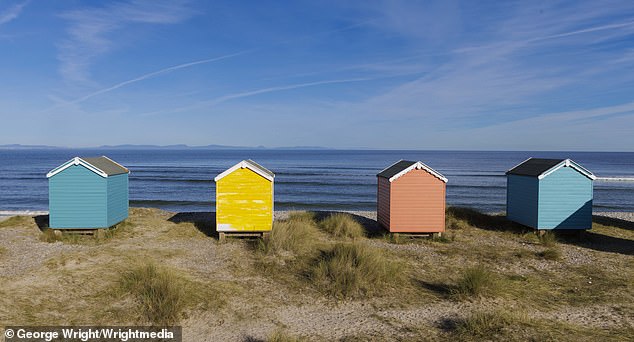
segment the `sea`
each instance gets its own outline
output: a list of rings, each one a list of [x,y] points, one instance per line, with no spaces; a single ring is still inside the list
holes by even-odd
[[[215,190],[214,177],[243,159],[252,159],[275,173],[275,210],[323,210],[370,211],[376,208],[376,174],[399,159],[420,160],[447,177],[447,205],[469,207],[485,212],[503,212],[505,208],[506,187],[505,172],[530,157],[555,158],[571,158],[593,172],[598,178],[594,184],[594,211],[634,212],[634,153],[607,152],[452,151],[375,150],[277,149],[84,149],[7,149],[0,151],[0,216],[48,210],[48,193],[47,172],[76,156],[90,157],[105,155],[130,169],[129,187],[130,205],[134,207],[153,207],[175,212],[214,211]]]

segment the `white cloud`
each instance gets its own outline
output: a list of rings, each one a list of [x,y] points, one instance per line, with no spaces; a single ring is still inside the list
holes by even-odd
[[[179,1],[134,1],[129,3],[114,3],[105,7],[80,9],[67,12],[61,16],[68,21],[67,37],[59,46],[58,58],[61,62],[60,71],[64,78],[71,81],[89,81],[89,69],[95,58],[113,50],[115,43],[113,33],[124,28],[128,25],[137,23],[146,24],[175,24],[188,18],[194,13]]]
[[[8,23],[18,18],[21,13],[23,9],[28,3],[28,1],[24,1],[26,2],[19,3],[9,7],[9,8],[3,11],[0,11],[0,25]]]

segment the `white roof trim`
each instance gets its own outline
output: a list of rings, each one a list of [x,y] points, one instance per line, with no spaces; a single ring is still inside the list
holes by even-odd
[[[597,178],[591,172],[575,162],[570,159],[565,159],[565,160],[546,171],[538,176],[538,179],[542,179],[554,172],[563,167],[571,167],[592,180],[594,180]]]
[[[422,169],[426,171],[434,176],[439,179],[446,183],[448,182],[448,179],[441,174],[434,170],[430,167],[423,163],[419,161],[418,161],[390,178],[389,177],[389,182],[392,182],[402,176],[414,169]]]
[[[272,182],[274,181],[274,175],[272,176],[262,170],[261,168],[246,160],[242,161],[216,176],[213,180],[216,182],[237,170],[243,168],[247,168],[268,180]]]
[[[98,168],[78,157],[75,157],[58,167],[52,170],[47,174],[47,179],[63,171],[72,166],[81,165],[85,167],[89,170],[97,174],[102,177],[107,178],[108,176],[106,173]]]

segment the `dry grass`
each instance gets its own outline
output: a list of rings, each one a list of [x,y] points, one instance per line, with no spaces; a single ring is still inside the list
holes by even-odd
[[[297,337],[290,334],[285,331],[286,330],[281,329],[277,329],[271,333],[266,340],[268,342],[300,342],[307,341],[307,339]]]
[[[474,311],[455,322],[455,333],[459,336],[461,340],[473,339],[478,340],[508,340],[507,336],[512,332],[514,327],[518,321],[517,317],[505,311]]]
[[[539,241],[543,246],[548,247],[552,247],[556,245],[558,241],[556,236],[554,232],[550,231],[547,231],[540,235],[539,236]]]
[[[549,248],[542,251],[538,253],[538,256],[547,260],[551,260],[552,261],[561,259],[561,251],[557,248],[552,247],[554,248]]]
[[[471,298],[483,296],[493,296],[499,293],[499,280],[494,273],[482,265],[481,265],[465,269],[461,276],[451,288],[451,293],[455,296],[461,298]]]
[[[324,219],[319,223],[320,227],[333,236],[337,238],[347,238],[356,239],[365,237],[365,231],[362,225],[351,215],[347,213],[333,213]]]
[[[46,228],[42,230],[39,237],[40,241],[51,243],[60,242],[68,244],[91,245],[101,244],[112,240],[132,237],[134,234],[134,229],[136,225],[131,219],[127,219],[112,227],[105,229],[96,229],[92,235],[86,235],[73,233],[72,231],[64,232],[50,228]]]
[[[318,259],[311,265],[310,278],[320,290],[336,297],[351,298],[367,297],[382,292],[385,288],[402,281],[404,274],[403,266],[399,261],[389,257],[381,250],[360,242],[351,243],[337,243],[330,249],[322,252]]]
[[[319,241],[320,233],[312,213],[302,212],[294,212],[290,214],[288,219],[275,222],[269,238],[260,242],[259,249],[267,254],[272,253],[289,252],[300,255],[312,252],[316,250]]]
[[[33,218],[26,216],[12,216],[4,220],[0,221],[0,228],[14,227],[18,227],[26,225],[28,225],[30,220],[31,222]]]
[[[156,325],[169,325],[177,323],[181,317],[188,301],[186,289],[187,285],[187,281],[173,271],[153,264],[149,264],[141,267],[134,268],[124,273],[119,281],[119,285],[121,293],[130,293],[135,299],[138,304],[138,311],[146,321]]]

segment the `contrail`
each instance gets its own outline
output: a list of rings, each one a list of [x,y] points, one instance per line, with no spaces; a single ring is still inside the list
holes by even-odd
[[[261,94],[309,87],[322,85],[369,81],[375,80],[378,78],[352,78],[348,79],[329,80],[304,83],[281,86],[271,87],[239,93],[230,94],[209,100],[200,102],[196,104],[179,108],[171,109],[172,110],[145,113],[144,116],[148,116],[170,112],[181,112],[187,110],[203,107],[213,106],[232,100]]]
[[[187,63],[185,63],[169,67],[153,72],[145,74],[136,78],[121,82],[110,87],[102,89],[74,100],[67,102],[70,104],[75,104],[80,103],[95,96],[123,87],[130,84],[134,83],[173,71],[190,67],[197,65],[210,63],[230,58],[251,52],[253,50],[247,50],[214,58],[205,59]]]
[[[581,34],[599,31],[618,28],[630,26],[634,25],[634,21],[624,23],[614,24],[600,26],[574,31],[558,34],[551,35],[543,37],[534,38],[527,41],[527,42],[531,42],[558,38]]]

